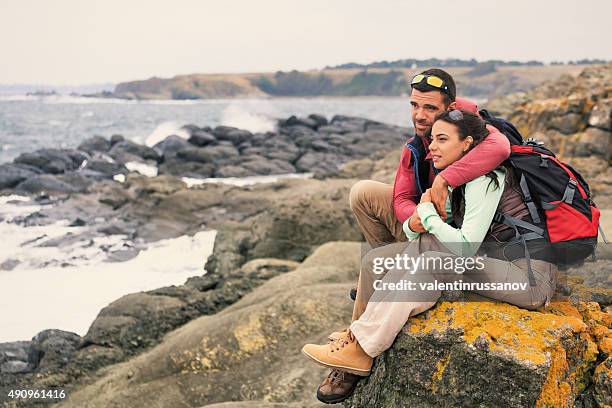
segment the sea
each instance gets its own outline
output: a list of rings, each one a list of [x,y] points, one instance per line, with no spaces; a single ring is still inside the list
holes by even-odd
[[[204,265],[213,248],[216,230],[202,231],[194,235],[158,241],[141,250],[136,257],[124,262],[108,262],[100,247],[119,249],[133,244],[123,235],[99,236],[92,242],[78,242],[57,247],[46,243],[70,234],[78,234],[85,226],[70,226],[70,219],[43,226],[24,226],[13,221],[40,210],[42,206],[26,197],[12,195],[0,197],[0,236],[4,237],[0,252],[0,343],[28,340],[44,329],[61,329],[84,336],[101,309],[124,295],[171,285],[182,285],[188,277],[205,274]],[[410,127],[410,105],[407,97],[235,99],[184,101],[132,101],[57,95],[42,96],[0,96],[0,164],[11,161],[20,154],[42,148],[74,148],[87,138],[98,135],[108,138],[115,134],[120,134],[133,141],[151,146],[172,134],[183,136],[181,127],[189,123],[201,127],[222,125],[233,126],[255,132],[274,131],[278,120],[294,115],[303,117],[315,112],[330,119],[335,115],[357,116],[406,127]],[[185,180],[190,186],[208,182],[222,182],[239,186],[276,181],[279,176],[261,176],[241,179]],[[309,177],[304,174],[286,177]]]
[[[411,127],[409,97],[298,98],[242,99],[225,99],[178,101],[172,100],[139,101],[58,95],[43,96],[19,95],[0,95],[0,163],[11,161],[20,154],[42,148],[74,148],[87,138],[98,135],[108,138],[115,134],[119,134],[135,142],[151,146],[171,134],[180,133],[182,125],[191,124],[201,127],[222,125],[233,126],[255,132],[274,131],[278,119],[285,119],[292,115],[305,116],[314,113],[323,115],[330,119],[335,115],[343,115],[363,117],[391,124]]]

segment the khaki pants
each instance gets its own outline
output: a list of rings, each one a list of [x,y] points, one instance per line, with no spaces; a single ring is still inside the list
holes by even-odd
[[[354,214],[360,228],[366,240],[373,248],[399,241],[408,241],[403,231],[402,225],[395,216],[393,208],[393,186],[388,184],[370,180],[361,180],[353,185],[350,191],[349,198],[350,206]]]
[[[513,290],[505,291],[495,290],[474,292],[492,299],[507,302],[526,309],[535,309],[541,306],[553,296],[556,284],[557,269],[555,265],[539,260],[531,260],[531,265],[536,281],[536,286],[529,286],[525,259],[518,259],[512,262],[491,258],[482,258],[483,269],[477,270],[467,270],[461,274],[436,266],[432,267],[425,261],[411,271],[401,268],[381,269],[379,264],[375,269],[375,258],[393,258],[399,254],[414,258],[421,256],[424,260],[428,259],[457,257],[451,254],[433,234],[425,233],[412,242],[396,243],[373,249],[363,257],[352,321],[350,328],[366,353],[374,358],[391,346],[396,336],[411,316],[416,315],[432,307],[441,295],[439,290],[412,292],[397,290],[375,290],[373,285],[376,280],[380,280],[384,283],[410,281],[415,283],[452,282],[460,279],[464,282],[497,283],[526,283],[525,290]]]

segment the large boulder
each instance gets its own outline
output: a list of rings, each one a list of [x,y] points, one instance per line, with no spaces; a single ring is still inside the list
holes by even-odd
[[[103,137],[97,135],[83,141],[78,147],[78,150],[84,151],[91,155],[95,152],[100,152],[104,153],[108,151],[111,147],[111,142]]]
[[[498,406],[511,407],[546,406],[551,407],[574,406],[574,402],[592,380],[590,376],[597,360],[598,350],[596,343],[578,310],[567,303],[551,307],[550,313],[532,312],[503,303],[475,302],[445,302],[411,320],[397,337],[393,346],[376,359],[372,374],[360,383],[353,397],[344,405],[354,407],[395,407],[399,405],[415,407],[448,406]]]
[[[244,163],[240,165],[250,173],[249,175],[261,175],[282,174],[295,173],[296,169],[291,164],[281,160],[268,160],[262,157],[249,157],[247,156]]]
[[[5,163],[0,165],[0,190],[3,189],[13,188],[23,181],[41,173],[41,169],[32,166],[21,164]]]
[[[208,178],[213,176],[215,169],[215,165],[212,163],[203,163],[195,161],[187,161],[179,159],[171,159],[166,161],[159,166],[159,174],[165,174],[183,177],[198,178]]]
[[[198,130],[190,134],[188,142],[196,146],[202,147],[216,143],[217,140],[213,134],[202,130]]]
[[[242,143],[248,140],[253,136],[251,132],[233,127],[225,126],[217,126],[212,132],[218,140],[227,141],[231,142],[233,145],[237,146]]]
[[[130,171],[122,164],[117,163],[113,161],[109,161],[97,159],[92,160],[88,160],[84,168],[84,169],[89,170],[103,174],[112,179],[114,175],[121,174],[126,174]]]
[[[218,402],[248,400],[257,402],[254,406],[265,406],[263,401],[287,404],[300,401],[300,406],[316,404],[313,391],[327,370],[305,361],[299,350],[303,343],[318,341],[350,318],[351,304],[346,295],[358,272],[360,244],[356,243],[330,243],[321,247],[294,271],[282,273],[266,282],[220,313],[196,318],[164,336],[162,343],[148,351],[124,363],[111,366],[89,385],[83,385],[70,391],[70,398],[61,404],[65,407],[106,407],[112,403],[115,407],[148,406],[154,404],[165,406],[181,405],[198,407]],[[260,267],[245,264],[245,269],[251,268],[262,271]],[[331,303],[330,299],[345,299]],[[267,368],[261,371],[262,363]]]
[[[159,162],[161,159],[160,155],[152,148],[132,142],[133,141],[124,140],[113,145],[108,154],[119,163],[123,164],[134,161],[139,162],[148,161]]]
[[[15,374],[31,372],[36,368],[40,359],[40,354],[33,346],[31,341],[18,341],[14,342],[0,343],[0,376],[10,374]]]
[[[193,146],[185,139],[179,136],[175,135],[171,135],[162,140],[152,148],[158,152],[164,161],[168,160],[176,156],[177,152],[189,148]]]
[[[59,176],[46,174],[42,174],[27,179],[16,186],[15,190],[20,193],[28,194],[32,194],[44,192],[49,193],[73,193],[81,191],[78,186],[74,186],[60,178]]]
[[[79,347],[81,343],[81,337],[75,333],[65,331],[56,329],[48,329],[40,332],[32,338],[32,345],[41,357],[38,367],[39,372],[51,372],[67,365],[75,352]]]
[[[88,157],[84,154],[76,150],[64,149],[41,149],[31,153],[26,153],[22,154],[15,159],[13,163],[31,166],[40,169],[42,173],[59,174],[72,170],[77,170]]]
[[[184,149],[177,152],[177,157],[182,160],[204,163],[213,163],[220,164],[226,160],[235,158],[239,155],[239,151],[234,147],[230,145],[216,145],[214,146],[209,146],[201,148],[193,147]]]
[[[604,130],[611,131],[612,129],[612,99],[608,98],[600,101],[596,103],[590,113],[588,121],[589,126],[596,127]]]
[[[302,172],[311,172],[317,175],[332,175],[337,173],[341,161],[337,155],[323,152],[308,152],[300,157],[295,164],[296,169]]]
[[[95,345],[122,349],[122,353],[130,354],[159,343],[164,334],[196,317],[212,314],[234,303],[247,293],[271,278],[294,269],[300,264],[292,261],[276,259],[258,259],[250,262],[226,275],[210,274],[189,278],[184,285],[164,287],[150,291],[126,295],[104,308],[95,319],[83,340],[85,346]]]
[[[354,180],[337,180],[331,179],[326,181],[312,180],[293,180],[280,183],[275,191],[269,191],[267,187],[262,186],[255,189],[268,192],[263,196],[268,200],[263,211],[258,211],[253,215],[236,224],[227,224],[219,227],[213,251],[206,265],[207,271],[223,274],[252,259],[261,258],[282,258],[300,261],[310,254],[317,246],[332,240],[359,240],[361,235],[349,207],[347,197]],[[230,196],[228,200],[239,203],[241,196]],[[241,200],[251,203],[245,194]],[[261,204],[255,203],[254,209]]]
[[[319,123],[325,124],[328,122],[322,123],[322,122],[320,117],[316,116],[317,120],[309,117],[305,118],[295,116],[291,116],[284,121],[280,121],[280,127],[287,127],[294,126],[298,125],[307,127],[316,130],[319,124]]]

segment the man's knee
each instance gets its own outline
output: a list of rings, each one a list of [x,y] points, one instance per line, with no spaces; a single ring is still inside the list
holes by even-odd
[[[391,263],[395,260],[396,256],[401,255],[408,244],[401,242],[403,243],[395,243],[376,248],[370,250],[362,257],[361,264],[361,271],[373,275],[377,276],[385,274],[388,270]],[[387,261],[390,257],[391,260]]]
[[[351,188],[349,195],[349,202],[350,206],[353,210],[358,207],[363,207],[365,203],[373,201],[372,199],[383,192],[380,187],[381,183],[371,180],[360,180],[354,184]]]

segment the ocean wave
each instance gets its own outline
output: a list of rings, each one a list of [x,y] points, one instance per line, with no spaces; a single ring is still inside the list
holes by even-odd
[[[276,118],[278,113],[272,104],[259,101],[256,103],[243,101],[238,103],[234,103],[225,108],[221,115],[221,124],[227,126],[232,126],[241,129],[245,129],[254,132],[262,132],[275,131],[276,127]]]
[[[241,187],[259,184],[274,183],[284,179],[307,179],[313,177],[313,173],[288,173],[286,174],[271,175],[246,177],[240,178],[236,177],[218,178],[207,178],[203,179],[184,177],[181,179],[187,184],[188,188],[204,184],[212,184],[210,183],[224,184]]]
[[[150,135],[145,138],[145,146],[151,147],[162,141],[171,135],[176,135],[184,139],[189,139],[190,135],[187,131],[183,129],[181,125],[174,121],[167,121],[158,125]]]
[[[0,299],[0,342],[14,341],[28,339],[43,329],[56,328],[84,335],[101,309],[126,294],[150,290],[165,286],[183,284],[187,278],[204,274],[203,266],[213,249],[216,231],[201,231],[194,235],[162,240],[145,245],[131,242],[126,235],[100,235],[87,239],[68,239],[77,235],[88,232],[88,226],[70,226],[69,221],[65,220],[42,226],[24,226],[9,222],[18,216],[25,216],[39,210],[41,206],[32,203],[29,197],[11,195],[0,197],[0,234],[11,237],[0,249],[0,288],[6,288]],[[126,250],[140,248],[136,256],[124,262],[107,262],[109,252]]]

